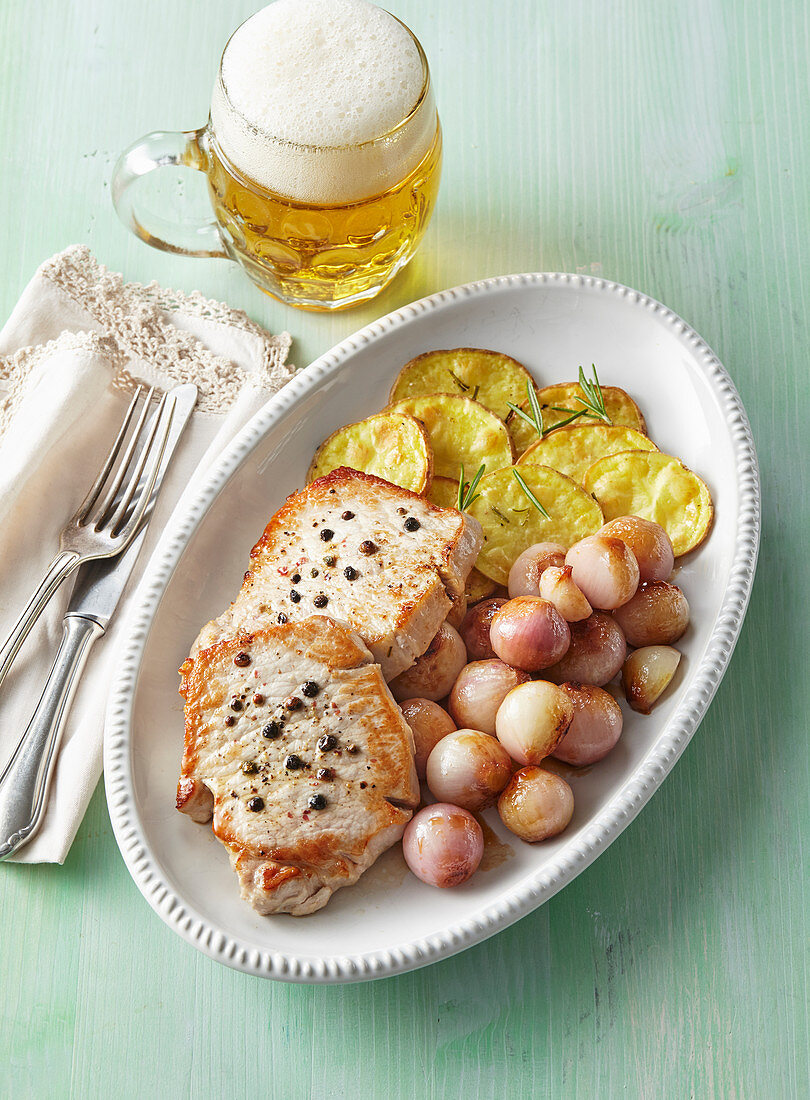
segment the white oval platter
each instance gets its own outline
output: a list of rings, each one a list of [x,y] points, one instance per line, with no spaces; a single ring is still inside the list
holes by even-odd
[[[447,957],[496,933],[542,904],[588,866],[627,826],[662,782],[692,737],[725,671],[741,627],[753,579],[759,540],[759,486],[756,456],[746,415],[729,375],[702,339],[670,310],[638,292],[596,278],[561,274],[523,274],[490,279],[433,295],[396,311],[345,340],[301,372],[253,418],[211,470],[193,500],[165,534],[142,583],[110,694],[104,756],[107,797],[116,838],[132,878],[158,915],[186,941],[216,960],[253,974],[295,982],[347,982],[398,974]],[[605,760],[577,775],[568,769],[577,808],[565,833],[538,846],[523,843],[503,829],[493,809],[484,814],[491,831],[485,868],[455,890],[434,890],[408,873],[397,844],[353,887],[338,891],[323,910],[306,918],[261,917],[242,901],[224,849],[210,831],[175,811],[175,789],[182,749],[183,720],[176,673],[201,625],[220,612],[237,593],[251,546],[287,494],[301,487],[313,450],[333,429],[381,409],[400,365],[423,350],[475,345],[505,352],[525,363],[541,385],[577,377],[577,366],[596,363],[602,383],[623,386],[637,399],[659,449],[677,455],[708,482],[717,508],[709,540],[681,563],[679,579],[692,608],[692,622],[680,646],[684,658],[672,687],[649,718],[626,710],[621,742]]]

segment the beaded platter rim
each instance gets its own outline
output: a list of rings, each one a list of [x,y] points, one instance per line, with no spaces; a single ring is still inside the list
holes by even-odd
[[[400,308],[349,336],[301,371],[258,411],[217,461],[183,514],[166,530],[136,594],[116,662],[107,709],[104,750],[105,789],[115,837],[127,867],[138,888],[161,919],[191,945],[217,961],[249,974],[298,983],[335,983],[361,981],[403,973],[450,956],[501,931],[548,900],[594,861],[638,814],[685,750],[720,684],[740,632],[754,579],[760,536],[760,484],[756,452],[747,414],[730,376],[710,347],[683,319],[655,299],[620,284],[592,276],[558,273],[528,273],[493,277],[442,291]],[[403,945],[356,955],[307,956],[262,949],[226,933],[178,895],[160,868],[140,824],[130,766],[131,723],[139,672],[152,622],[164,592],[187,545],[218,494],[238,467],[293,408],[329,377],[337,373],[353,353],[398,326],[472,296],[500,290],[564,283],[579,289],[615,294],[658,316],[687,347],[725,417],[734,458],[738,492],[735,551],[721,605],[708,646],[684,696],[655,747],[583,831],[542,869],[474,917],[459,921],[437,934]]]

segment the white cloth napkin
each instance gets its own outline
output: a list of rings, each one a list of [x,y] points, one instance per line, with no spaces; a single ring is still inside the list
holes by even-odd
[[[98,263],[85,246],[73,246],[40,266],[0,334],[0,637],[6,637],[58,548],[58,534],[92,484],[123,417],[135,380],[166,388],[189,380],[199,387],[199,400],[169,469],[136,567],[107,632],[92,648],[63,737],[44,822],[36,836],[19,850],[19,862],[64,862],[101,772],[104,711],[116,644],[131,595],[176,504],[247,421],[295,372],[286,362],[290,335],[271,336],[240,312],[216,302],[150,285],[128,284]],[[70,578],[48,607],[24,645],[0,691],[0,771],[29,721],[61,638],[63,617],[72,587]]]

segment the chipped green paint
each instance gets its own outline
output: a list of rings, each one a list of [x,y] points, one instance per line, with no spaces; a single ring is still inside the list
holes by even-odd
[[[295,334],[294,360],[303,364],[364,323],[423,294],[494,273],[565,269],[613,278],[652,294],[689,320],[728,364],[750,412],[764,476],[764,539],[749,617],[726,677],[693,743],[650,805],[597,862],[547,905],[485,944],[420,972],[357,987],[311,988],[268,983],[224,969],[188,947],[153,914],[129,878],[117,851],[99,789],[64,868],[0,866],[0,1098],[150,1098],[230,1096],[408,1098],[727,1098],[794,1100],[808,1096],[807,933],[808,715],[807,624],[795,609],[809,606],[808,404],[810,104],[805,87],[810,25],[803,0],[683,0],[679,4],[534,0],[392,1],[389,6],[416,30],[430,56],[447,144],[438,211],[416,261],[371,305],[329,318],[293,312],[262,296],[229,263],[191,261],[151,251],[120,228],[109,205],[109,174],[120,149],[150,128],[185,129],[202,123],[221,43],[260,0],[37,1],[0,4],[0,132],[3,136],[3,204],[0,210],[0,315],[6,316],[37,263],[73,241],[85,241],[114,270],[227,300],[268,326]]]

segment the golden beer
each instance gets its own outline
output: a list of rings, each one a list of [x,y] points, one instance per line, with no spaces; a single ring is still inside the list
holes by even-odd
[[[436,199],[441,168],[441,135],[425,55],[410,31],[393,16],[365,0],[277,0],[240,26],[225,48],[211,106],[211,117],[204,145],[211,198],[225,248],[262,288],[290,303],[316,309],[340,308],[372,296],[409,260],[424,233]]]
[[[210,190],[215,214],[228,250],[266,290],[288,302],[311,308],[340,308],[372,296],[409,261],[426,230],[438,192],[442,150],[439,124],[427,153],[403,179],[380,194],[352,202],[332,205],[297,202],[267,190],[237,170],[212,140],[208,146]]]

